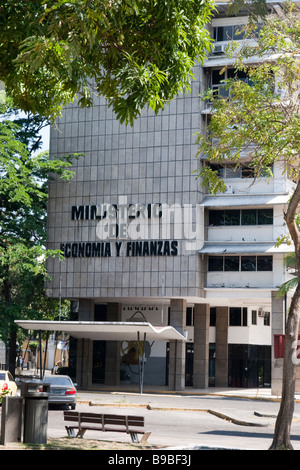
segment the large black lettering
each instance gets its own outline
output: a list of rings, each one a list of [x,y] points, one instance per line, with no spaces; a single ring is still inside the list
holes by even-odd
[[[85,243],[79,243],[78,246],[78,257],[84,257],[85,255]]]
[[[158,241],[158,250],[157,255],[161,256],[163,254],[162,251],[163,243],[162,241]]]
[[[178,241],[173,240],[171,243],[171,254],[172,256],[176,256],[178,253]]]
[[[76,220],[83,219],[84,217],[84,206],[72,206],[72,220]]]
[[[164,246],[163,255],[167,256],[170,255],[170,245],[169,241],[165,241],[164,244]]]
[[[150,255],[157,255],[157,241],[150,241]]]
[[[106,257],[110,257],[111,255],[111,247],[110,243],[105,243],[105,251],[104,256]]]
[[[143,256],[145,256],[149,255],[149,244],[146,240],[144,243],[143,250]]]
[[[101,243],[99,242],[97,243],[92,243],[92,257],[100,257],[101,255]]]

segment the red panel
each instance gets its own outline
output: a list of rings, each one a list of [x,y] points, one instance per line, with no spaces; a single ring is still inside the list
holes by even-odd
[[[274,337],[274,357],[277,358],[283,358],[284,356],[285,339],[285,335],[281,334],[275,334]],[[300,358],[300,335],[298,335],[298,345],[297,347],[298,351],[297,358]]]
[[[274,357],[277,358],[283,358],[284,356],[284,349],[285,339],[285,335],[275,334],[274,337]]]

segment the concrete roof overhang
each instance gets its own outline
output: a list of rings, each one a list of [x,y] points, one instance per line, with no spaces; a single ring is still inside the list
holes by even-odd
[[[286,193],[284,194],[262,194],[258,195],[254,194],[248,195],[233,195],[229,194],[213,195],[207,195],[200,204],[206,208],[223,208],[235,206],[244,206],[249,207],[250,203],[252,207],[256,206],[260,206],[271,205],[269,206],[277,205],[288,204],[291,195]]]
[[[177,340],[186,342],[187,338],[173,327],[169,326],[154,326],[147,322],[102,322],[80,321],[46,321],[24,320],[14,320],[17,325],[27,330],[48,331],[61,331],[67,333],[71,336],[78,339],[104,340],[113,341],[136,341],[138,335],[146,335],[147,341],[166,341]]]
[[[206,242],[203,246],[199,251],[199,254],[215,254],[213,255],[237,254],[235,255],[242,254],[247,255],[254,254],[274,254],[278,253],[285,254],[293,250],[290,246],[286,244],[279,245],[278,248],[275,244],[275,242],[271,243],[255,243],[257,242],[249,243],[245,242],[239,243],[229,242],[225,244],[222,242]]]

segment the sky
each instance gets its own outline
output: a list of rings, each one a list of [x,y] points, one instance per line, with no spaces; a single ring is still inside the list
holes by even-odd
[[[50,126],[44,127],[41,131],[42,140],[43,144],[41,149],[39,149],[38,153],[49,150],[50,128]]]

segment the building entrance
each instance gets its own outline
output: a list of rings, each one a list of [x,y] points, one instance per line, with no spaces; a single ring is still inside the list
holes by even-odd
[[[98,384],[100,383],[104,383],[105,379],[105,370],[106,348],[106,341],[93,341],[93,355],[92,378],[92,383]]]
[[[234,344],[229,344],[228,383],[229,387],[256,388],[261,387],[271,387],[271,346]]]

